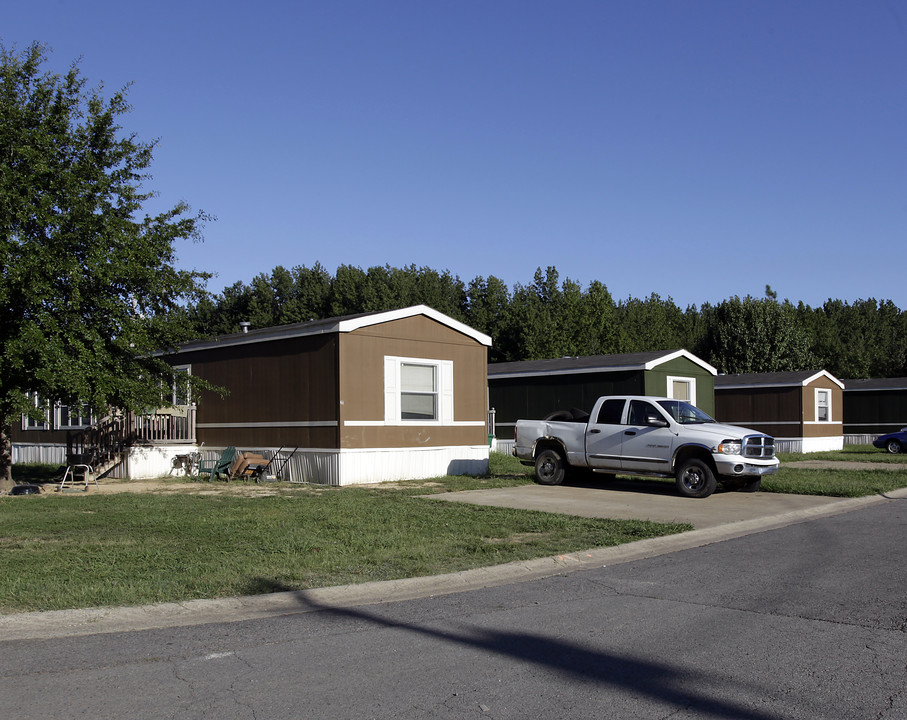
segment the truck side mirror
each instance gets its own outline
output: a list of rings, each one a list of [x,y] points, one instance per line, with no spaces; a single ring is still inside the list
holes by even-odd
[[[646,425],[654,427],[668,427],[668,422],[662,418],[654,414],[646,415]]]

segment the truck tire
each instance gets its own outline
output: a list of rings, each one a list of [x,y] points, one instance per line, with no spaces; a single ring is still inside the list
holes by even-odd
[[[566,463],[562,455],[554,449],[549,448],[543,450],[536,456],[535,465],[535,476],[538,483],[544,485],[558,485],[562,483],[566,474]]]
[[[701,460],[694,458],[682,461],[676,472],[676,488],[680,495],[691,498],[705,498],[712,494],[718,485],[713,473],[707,464]]]

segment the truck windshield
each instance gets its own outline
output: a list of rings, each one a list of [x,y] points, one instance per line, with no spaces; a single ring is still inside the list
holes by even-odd
[[[658,403],[662,407],[673,417],[675,421],[681,424],[716,423],[716,421],[701,410],[685,402],[677,400],[662,400]]]

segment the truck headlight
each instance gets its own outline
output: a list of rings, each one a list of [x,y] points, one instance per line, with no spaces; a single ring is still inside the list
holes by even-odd
[[[742,440],[735,440],[725,439],[718,447],[718,452],[731,455],[738,455],[742,454]]]

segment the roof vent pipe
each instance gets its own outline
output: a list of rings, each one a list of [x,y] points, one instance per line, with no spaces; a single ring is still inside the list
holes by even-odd
[[[251,323],[247,321],[241,321],[239,324],[243,333],[248,333]]]

